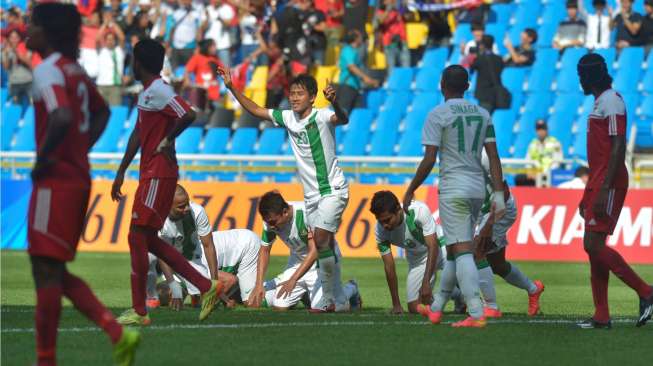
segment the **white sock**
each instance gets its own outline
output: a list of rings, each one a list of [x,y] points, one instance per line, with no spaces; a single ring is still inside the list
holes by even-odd
[[[492,268],[488,265],[478,269],[479,277],[479,286],[485,302],[485,306],[494,309],[498,310],[498,306],[496,302],[496,292],[494,282],[494,274],[491,269]],[[480,263],[483,264],[483,262]],[[487,262],[484,263],[487,264]]]
[[[157,284],[158,276],[156,270],[149,269],[147,276],[147,281],[146,290],[147,298],[155,299],[159,299],[157,288]]]
[[[456,275],[460,289],[464,296],[467,306],[467,310],[470,316],[476,319],[480,319],[483,315],[483,305],[479,293],[479,276],[473,256],[471,253],[466,253],[456,257]]]
[[[350,296],[347,296],[344,288],[346,284],[343,286],[341,275],[341,258],[336,258],[334,277],[333,278],[334,298],[337,304],[342,304],[344,303],[349,304],[349,300]]]
[[[326,251],[318,253],[319,276],[321,283],[324,298],[329,302],[336,303],[335,293],[336,289],[335,287],[337,267],[335,253],[330,249]]]
[[[516,265],[510,263],[511,269],[509,273],[504,277],[505,281],[514,286],[518,288],[526,290],[530,294],[534,294],[537,290],[537,286],[526,276],[522,273]]]
[[[434,296],[434,301],[431,306],[431,311],[442,311],[451,297],[456,285],[456,262],[452,260],[446,260],[442,271],[439,289]]]

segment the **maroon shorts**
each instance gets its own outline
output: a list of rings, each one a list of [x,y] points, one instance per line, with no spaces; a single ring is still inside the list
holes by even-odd
[[[158,230],[162,228],[170,212],[173,201],[177,183],[177,178],[148,178],[140,181],[135,196],[132,212],[132,225],[143,226]]]
[[[608,195],[605,215],[596,216],[592,209],[601,188],[593,188],[587,187],[584,192],[583,198],[581,202],[581,206],[584,212],[585,226],[586,231],[598,232],[612,234],[615,228],[623,206],[627,192],[627,188],[615,188],[609,190]]]
[[[90,193],[89,189],[69,188],[61,189],[46,187],[39,187],[35,185],[31,194],[28,217],[28,238],[29,244],[28,253],[33,256],[43,256],[65,261],[72,261],[75,257],[78,243],[84,227],[85,219]]]

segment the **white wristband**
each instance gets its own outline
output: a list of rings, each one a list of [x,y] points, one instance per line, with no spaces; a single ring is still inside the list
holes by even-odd
[[[501,211],[505,209],[504,191],[495,191],[493,194],[493,201],[495,205],[495,208],[497,211]]]
[[[181,286],[177,281],[174,280],[169,283],[169,287],[171,291],[172,297],[174,299],[181,299],[183,296],[183,294]]]

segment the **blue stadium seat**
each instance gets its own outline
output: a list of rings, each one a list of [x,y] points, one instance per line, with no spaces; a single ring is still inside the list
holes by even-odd
[[[551,85],[556,71],[554,65],[556,64],[558,56],[558,51],[554,49],[544,48],[536,51],[536,59],[532,68],[532,70],[529,76],[525,91],[531,92],[538,91],[548,91],[552,89]]]
[[[593,109],[594,105],[594,96],[590,95],[584,97],[582,104],[580,108],[580,113],[582,114],[589,115]]]
[[[606,61],[607,67],[608,65],[608,70],[611,75],[614,73],[616,56],[616,50],[614,47],[613,47],[602,49],[597,49],[592,52],[601,55]]]
[[[414,108],[406,115],[404,129],[403,127],[404,132],[409,131],[417,131],[421,134],[422,129],[426,119],[431,109],[423,108]]]
[[[182,132],[182,133],[176,140],[176,152],[180,154],[195,154],[199,152],[199,147],[201,138],[203,133],[203,129],[199,127],[191,127]]]
[[[507,67],[503,69],[501,76],[502,84],[513,93],[522,91],[524,82],[528,69],[523,67]]]
[[[649,95],[645,97],[644,98],[641,104],[641,116],[646,119],[651,120],[653,120],[653,95]]]
[[[408,67],[396,67],[392,69],[392,70],[387,81],[386,89],[392,91],[405,91],[410,90],[414,74],[413,69]]]
[[[531,114],[535,119],[541,118],[545,118],[548,114],[548,110],[552,102],[552,93],[548,92],[538,92],[530,94],[527,98],[526,104],[524,105],[524,109],[525,113]],[[520,125],[520,129],[523,127]],[[534,125],[530,127],[534,127]]]
[[[462,56],[460,51],[459,46],[454,46],[451,54],[449,58],[448,63],[449,65],[456,64],[460,64],[461,60],[462,60]]]
[[[20,106],[14,105],[10,105],[6,106],[3,106],[1,110],[1,146],[2,150],[6,150],[10,148],[11,141],[21,116],[22,110]]]
[[[127,115],[127,107],[121,106],[111,106],[111,115],[106,128],[102,135],[93,147],[92,152],[103,152],[108,153],[113,152],[117,152],[119,147],[117,143],[121,136]]]
[[[397,141],[398,131],[397,129],[393,129],[387,130],[377,129],[372,136],[371,143],[370,156],[395,156],[394,148]]]
[[[650,65],[646,71],[644,76],[641,82],[642,87],[641,88],[642,91],[647,92],[645,93],[653,94],[653,65],[648,64]],[[653,54],[653,52],[650,53]]]
[[[282,148],[285,140],[286,132],[284,128],[268,128],[263,130],[258,142],[258,148],[255,153],[257,155],[278,155],[282,153]],[[247,181],[258,182],[262,181],[264,177],[271,174],[264,172],[246,173]],[[269,167],[277,165],[275,162],[256,162],[251,165],[261,167],[265,166]]]
[[[470,23],[462,23],[458,24],[454,32],[452,41],[451,42],[454,46],[454,50],[463,42],[467,42],[472,40],[471,25]]]
[[[33,108],[31,113],[26,113],[23,126],[20,128],[16,134],[14,145],[12,150],[17,151],[34,151],[36,147],[35,140],[35,121],[33,115]]]
[[[524,158],[527,152],[528,146],[535,136],[535,122],[537,118],[531,112],[525,112],[520,118],[518,123],[519,129],[515,137],[515,141],[513,147],[513,157],[518,158]]]
[[[620,55],[618,65],[619,67],[614,82],[614,88],[621,93],[629,93],[636,92],[638,83],[639,82],[642,70],[642,65],[644,61],[644,49],[641,47],[630,47],[622,49]]]
[[[513,136],[513,131],[516,120],[517,114],[514,110],[498,110],[494,112],[492,119],[496,134],[497,145],[500,156],[505,157],[509,156],[510,147],[512,146]]]
[[[564,113],[574,117],[578,114],[578,110],[580,105],[583,100],[583,95],[578,93],[565,93],[563,94],[558,94],[552,107],[553,109],[553,113]]]
[[[385,111],[395,109],[401,112],[402,116],[406,111],[406,107],[410,105],[413,98],[412,93],[408,92],[395,92],[389,94],[383,107],[381,113],[385,113]]]
[[[536,27],[538,17],[541,13],[541,2],[537,1],[523,1],[518,4],[517,9],[514,13],[513,19],[516,26],[524,28],[527,27]]]
[[[0,90],[0,104],[4,106],[8,99],[8,89],[4,87],[1,87]]]
[[[640,120],[636,120],[637,128],[636,145],[640,147],[649,148],[653,148],[653,123],[651,123],[651,119],[644,119]]]
[[[505,23],[490,23],[486,24],[485,31],[486,34],[493,36],[498,49],[500,54],[505,54],[506,52],[505,46],[503,44],[503,40],[505,36],[507,28]]]
[[[577,130],[575,134],[575,138],[572,147],[572,156],[583,160],[587,160],[587,153],[586,149],[587,141],[587,126],[589,111],[587,114],[583,113],[577,120]]]
[[[587,53],[587,49],[583,48],[569,48],[564,53],[561,59],[561,68],[556,81],[556,91],[564,93],[579,92],[582,90],[580,84],[577,72],[577,64],[581,57]]]
[[[637,108],[640,104],[640,94],[638,93],[624,93],[620,95],[622,95],[624,102],[626,106],[627,115],[631,118],[635,118],[637,114]]]
[[[642,65],[644,61],[644,47],[627,47],[621,50],[618,60],[618,65],[619,69],[624,68],[629,69],[633,68],[637,68],[638,70],[642,70]]]
[[[380,131],[389,133],[391,131],[397,131],[402,117],[400,109],[387,109],[378,115],[376,122],[376,126],[375,131]]]
[[[378,111],[385,101],[386,91],[380,88],[376,89],[373,89],[366,92],[366,108],[375,113]]]
[[[411,105],[413,109],[423,109],[430,110],[436,107],[440,103],[442,99],[442,95],[438,92],[431,93],[417,93],[414,98]]]
[[[358,131],[356,132],[365,131],[369,131],[373,118],[372,112],[367,109],[354,108],[349,117],[349,122],[346,127],[347,134],[351,131]]]
[[[548,122],[548,126],[550,135],[558,139],[561,144],[563,148],[563,154],[568,156],[569,149],[571,145],[572,139],[572,129],[574,118],[574,116],[569,114],[564,111],[557,111],[551,115],[547,122]]]
[[[449,49],[446,47],[440,47],[438,48],[430,48],[425,51],[421,61],[421,66],[425,68],[430,68],[443,69],[449,55]]]
[[[222,154],[226,153],[227,146],[230,135],[230,129],[225,127],[220,127],[218,128],[212,128],[208,129],[201,152],[203,154]]]
[[[511,92],[512,97],[511,100],[511,105],[510,109],[516,112],[520,112],[519,111],[524,102],[525,98],[525,95],[521,90],[516,92]]]
[[[129,116],[126,122],[125,123],[124,128],[130,132],[131,134],[131,130],[135,127],[138,117],[138,108],[134,107],[129,114]]]
[[[415,90],[422,92],[438,92],[441,78],[442,67],[437,67],[425,66],[418,70],[415,81]]]
[[[541,24],[552,24],[556,25],[562,21],[566,18],[566,10],[565,5],[563,1],[549,1],[546,5],[541,15]]]
[[[508,24],[515,7],[514,3],[500,3],[496,4],[492,4],[491,8],[491,12],[489,17],[488,22],[495,23]]]
[[[535,45],[540,48],[547,47],[552,47],[553,40],[557,31],[559,23],[550,23],[544,22],[537,31],[538,39]]]
[[[246,155],[252,153],[257,139],[258,132],[258,128],[247,127],[243,127],[235,130],[231,140],[231,147],[228,153],[232,155]]]

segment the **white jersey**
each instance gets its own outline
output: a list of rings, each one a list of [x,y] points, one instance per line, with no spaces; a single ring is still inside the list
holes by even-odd
[[[377,222],[375,233],[378,250],[382,256],[391,253],[390,245],[394,245],[405,249],[407,259],[410,265],[418,264],[428,253],[428,249],[424,241],[424,237],[436,233],[436,224],[431,212],[427,205],[420,201],[413,201],[409,207],[408,214],[402,212],[403,218],[401,224],[391,231],[386,230],[381,224]]]
[[[338,165],[338,161],[336,156],[335,127],[329,120],[335,113],[328,109],[318,109],[314,108],[307,118],[299,119],[298,115],[291,110],[269,110],[270,118],[276,126],[284,127],[288,132],[290,143],[297,161],[299,177],[303,187],[305,201],[311,201],[339,190],[347,189],[347,183],[343,172]]]
[[[202,206],[194,203],[190,201],[190,207],[191,211],[188,217],[173,221],[167,218],[162,228],[158,234],[160,238],[173,246],[189,260],[196,260],[202,258],[203,248],[199,238],[211,234],[211,226],[206,212]]]
[[[279,230],[271,230],[264,221],[263,225],[262,246],[270,246],[278,236],[290,250],[290,258],[289,262],[294,261],[303,261],[308,253],[308,228],[305,207],[303,202],[288,202],[292,208],[293,212],[292,220]]]
[[[485,184],[481,162],[481,154],[485,143],[496,141],[494,130],[489,114],[486,110],[463,99],[450,99],[431,111],[423,128],[422,141],[423,145],[438,147],[440,152],[440,179],[439,190],[441,198],[471,198],[483,199],[485,195]]]
[[[222,271],[237,274],[241,266],[246,267],[251,267],[252,263],[255,267],[258,257],[258,252],[260,248],[260,240],[256,234],[250,230],[244,229],[234,229],[232,230],[218,231],[212,232],[215,249],[217,253],[217,261],[218,269]]]

